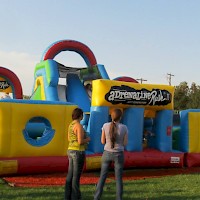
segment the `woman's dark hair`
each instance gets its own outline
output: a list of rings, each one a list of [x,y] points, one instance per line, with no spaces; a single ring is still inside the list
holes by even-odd
[[[115,145],[117,134],[117,129],[116,122],[117,122],[121,119],[122,113],[123,112],[119,109],[116,109],[112,111],[111,116],[112,120],[109,131],[111,143],[111,148],[113,149]]]
[[[72,119],[74,120],[78,119],[83,116],[83,112],[82,109],[79,108],[75,108],[72,113]]]

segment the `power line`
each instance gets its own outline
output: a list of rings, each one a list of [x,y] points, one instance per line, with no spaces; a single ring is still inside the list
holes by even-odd
[[[169,83],[170,86],[171,84],[172,75],[173,77],[174,75],[170,73],[167,73],[168,78],[167,76],[167,78]]]
[[[139,79],[135,79],[139,81],[140,81],[141,85],[144,81],[148,81],[145,79],[141,78]]]

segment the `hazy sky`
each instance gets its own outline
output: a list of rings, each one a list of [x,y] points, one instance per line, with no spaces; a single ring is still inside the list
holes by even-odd
[[[142,78],[148,81],[144,83],[168,84],[167,77],[167,73],[173,73],[172,85],[178,85],[181,81],[186,81],[190,84],[194,82],[200,85],[200,0],[122,0],[78,0],[80,1],[70,0],[0,0],[0,65],[12,70],[20,79],[25,94],[31,95],[33,86],[33,74],[35,66],[40,60],[44,51],[48,46],[56,41],[66,39],[71,39],[79,41],[85,44],[92,50],[96,57],[98,64],[104,64],[111,79],[120,76],[127,76],[135,78]],[[83,59],[77,53],[65,51],[54,58],[67,66],[80,67],[85,67],[86,65]]]

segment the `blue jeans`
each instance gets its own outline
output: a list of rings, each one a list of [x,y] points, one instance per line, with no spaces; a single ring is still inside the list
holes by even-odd
[[[85,153],[84,151],[68,150],[68,157],[69,161],[68,172],[66,179],[65,190],[65,200],[81,200],[80,183],[80,179],[84,164],[85,158]]]
[[[113,152],[104,151],[102,158],[102,160],[100,178],[97,185],[96,190],[94,197],[94,200],[100,200],[100,199],[102,195],[104,185],[109,171],[110,164],[113,162],[114,162],[115,175],[116,183],[116,200],[122,200],[123,190],[123,183],[122,178],[124,162],[124,154],[123,152],[111,153]]]

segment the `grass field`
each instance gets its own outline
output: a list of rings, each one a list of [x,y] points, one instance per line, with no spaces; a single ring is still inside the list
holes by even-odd
[[[149,178],[141,180],[128,181],[124,181],[124,200],[200,200],[200,174],[196,173],[197,174],[169,176],[158,178]],[[64,199],[64,187],[49,187],[31,188],[27,188],[13,187],[9,186],[0,178],[0,199],[3,200],[13,199],[22,200],[27,200],[31,199],[40,200],[60,200]],[[102,200],[115,200],[115,182],[113,181],[105,186],[103,195]],[[95,185],[82,185],[81,188],[83,200],[92,200],[95,188]]]

